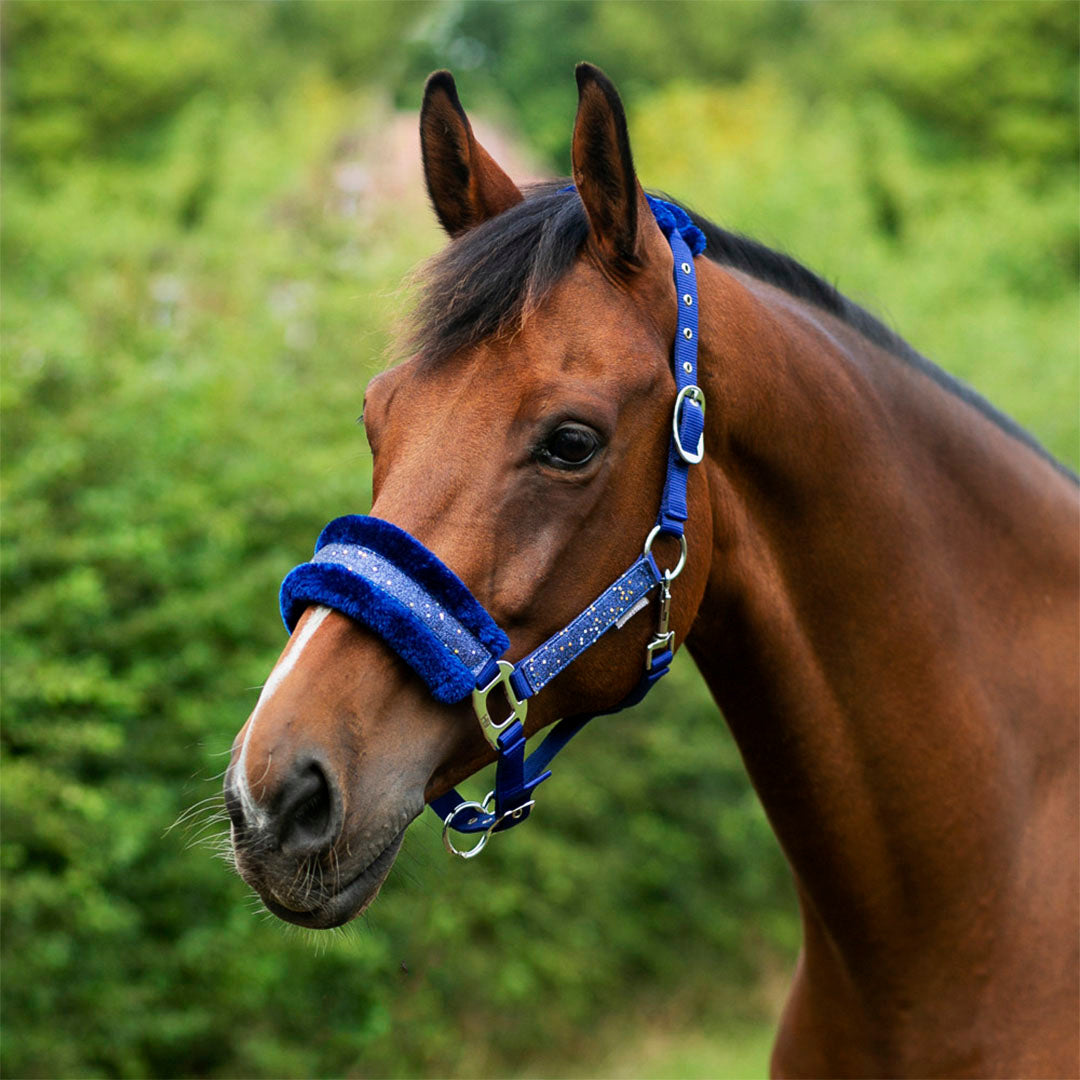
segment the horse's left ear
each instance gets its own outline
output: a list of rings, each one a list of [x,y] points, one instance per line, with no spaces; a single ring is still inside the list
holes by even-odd
[[[524,199],[519,189],[476,140],[469,121],[458,97],[453,76],[447,71],[437,71],[427,79],[420,116],[420,130],[423,166],[429,195],[437,215],[445,230],[454,237],[509,208]]]
[[[620,271],[633,270],[644,263],[646,238],[642,232],[654,222],[643,191],[637,179],[633,163],[625,115],[620,98],[614,86],[602,71],[587,62],[576,66],[579,101],[572,142],[572,163],[575,185],[586,210],[591,228],[591,239],[602,259]]]

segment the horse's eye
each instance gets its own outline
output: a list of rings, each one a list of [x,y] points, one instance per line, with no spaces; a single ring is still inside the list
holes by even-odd
[[[543,463],[558,468],[570,469],[582,466],[592,458],[600,446],[601,440],[596,432],[583,424],[568,422],[562,424],[551,433],[540,448],[537,455]]]

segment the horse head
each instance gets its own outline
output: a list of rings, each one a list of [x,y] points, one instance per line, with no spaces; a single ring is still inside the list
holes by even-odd
[[[614,86],[596,68],[581,64],[572,150],[574,188],[542,184],[523,193],[477,142],[448,72],[435,73],[427,82],[420,120],[423,166],[431,203],[452,241],[427,269],[409,358],[371,380],[362,415],[373,455],[372,516],[402,529],[456,575],[509,638],[508,661],[525,657],[571,621],[640,555],[662,500],[676,389],[671,357],[681,299],[673,279],[673,255],[634,172],[624,113]],[[341,924],[361,912],[375,897],[394,859],[406,827],[425,806],[496,757],[468,703],[438,701],[413,669],[371,629],[322,603],[304,610],[253,712],[235,740],[225,787],[237,867],[276,916],[320,929]],[[626,698],[641,678],[647,648],[656,631],[655,607],[650,602],[554,678],[531,703],[524,729],[528,735],[563,717],[608,710]],[[675,645],[684,641],[705,588],[711,527],[702,474],[689,476],[688,560],[670,613]],[[653,551],[658,566],[672,568],[681,553],[676,539],[662,534]]]

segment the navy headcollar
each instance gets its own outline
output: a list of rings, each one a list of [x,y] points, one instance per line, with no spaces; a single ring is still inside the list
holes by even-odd
[[[437,701],[454,704],[470,696],[483,733],[498,753],[495,788],[483,802],[467,801],[453,790],[430,803],[444,823],[444,841],[450,851],[467,858],[479,853],[491,835],[526,820],[534,804],[532,791],[551,775],[546,765],[596,713],[560,719],[537,750],[526,759],[524,727],[528,700],[606,633],[620,627],[647,604],[651,590],[660,587],[658,631],[647,647],[644,674],[635,689],[610,713],[637,703],[668,669],[675,649],[674,634],[668,629],[672,582],[685,565],[688,467],[702,460],[705,400],[697,382],[698,293],[692,257],[705,249],[705,237],[680,206],[647,196],[656,220],[672,248],[678,304],[678,328],[672,352],[676,391],[666,478],[657,521],[637,561],[567,626],[515,664],[501,658],[509,647],[508,638],[460,579],[428,549],[399,527],[377,518],[353,515],[335,519],[320,534],[312,561],[294,568],[281,584],[281,616],[290,634],[308,606],[318,603],[336,609],[371,629],[421,677]],[[661,572],[650,551],[658,535],[678,536],[683,547],[678,566]],[[488,706],[488,694],[501,685],[509,706],[509,716],[493,721]],[[475,847],[459,851],[450,840],[449,831],[482,834]]]

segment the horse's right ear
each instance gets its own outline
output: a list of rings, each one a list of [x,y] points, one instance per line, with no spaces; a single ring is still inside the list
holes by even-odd
[[[452,75],[446,70],[434,72],[427,80],[420,115],[420,133],[424,173],[430,198],[440,222],[450,236],[455,237],[521,201],[523,197],[519,189],[476,140],[467,116],[460,103]]]

